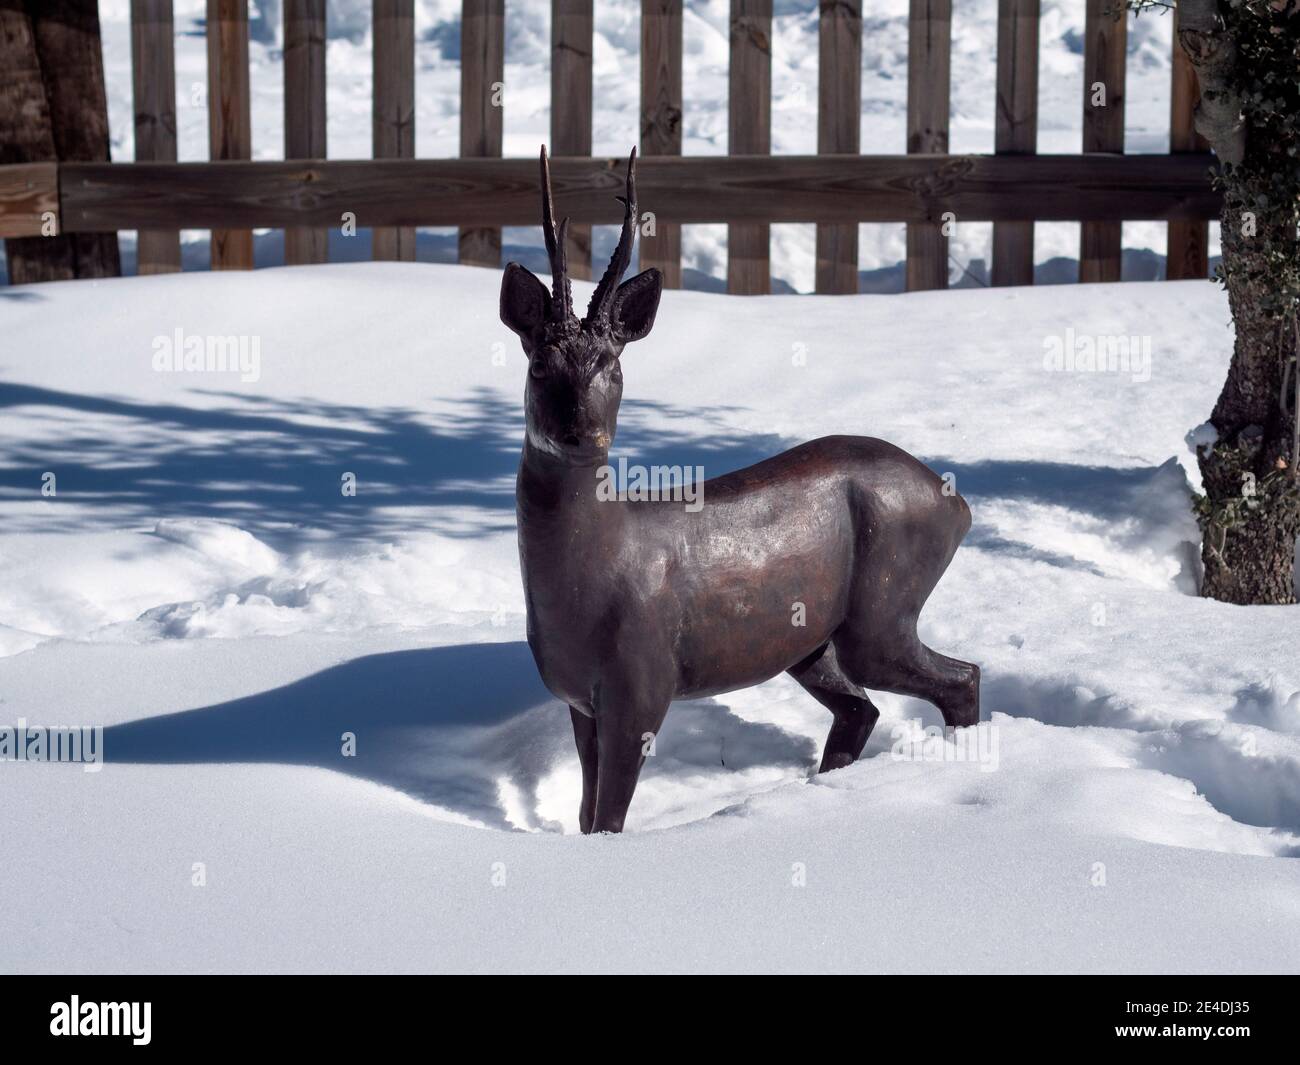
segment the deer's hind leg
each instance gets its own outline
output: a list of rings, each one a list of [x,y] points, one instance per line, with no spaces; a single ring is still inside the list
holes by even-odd
[[[832,713],[834,720],[827,738],[818,772],[822,773],[852,764],[860,755],[879,717],[879,712],[863,690],[849,679],[839,667],[834,646],[827,644],[787,671],[805,690]]]
[[[892,565],[882,571],[859,576],[865,589],[832,638],[839,665],[849,679],[862,687],[922,698],[936,705],[949,727],[969,726],[979,723],[979,667],[941,654],[924,645],[917,634],[917,618],[942,569],[929,580],[923,570],[910,572]]]
[[[925,646],[915,634],[915,621],[896,626],[843,630],[835,636],[840,657],[848,676],[873,689],[922,698],[932,703],[940,710],[946,725],[954,728],[977,724],[980,719],[978,666],[940,654]]]
[[[918,697],[935,704],[949,727],[971,726],[979,722],[979,667],[941,654],[924,645],[917,634],[917,620],[927,600],[949,563],[969,522],[953,521],[949,535],[914,535],[905,539],[880,537],[866,545],[858,563],[846,617],[832,637],[838,664],[849,679],[866,688]]]

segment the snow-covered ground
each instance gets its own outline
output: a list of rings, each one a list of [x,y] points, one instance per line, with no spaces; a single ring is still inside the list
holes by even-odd
[[[0,803],[7,812],[0,894],[27,923],[0,948],[3,970],[521,969],[1212,970],[1290,970],[1300,968],[1300,615],[1295,608],[1236,608],[1196,598],[1184,437],[1209,411],[1230,350],[1225,298],[1207,282],[790,299],[666,292],[654,334],[627,352],[618,452],[645,463],[701,464],[710,477],[811,437],[839,432],[885,436],[956,479],[976,523],[921,619],[926,643],[984,667],[981,761],[955,761],[952,742],[911,743],[940,720],[929,705],[888,695],[865,758],[845,771],[812,776],[830,717],[788,679],[672,709],[620,837],[577,836],[578,771],[566,711],[541,689],[527,650],[513,527],[512,475],[521,433],[522,355],[496,316],[498,272],[424,264],[365,264],[39,285],[0,292],[0,646],[0,726],[104,725],[104,767],[0,763]],[[259,358],[248,374],[154,370],[176,333],[242,337]],[[1044,358],[1067,336],[1149,338],[1150,360],[1123,373],[1049,370]]]
[[[371,155],[372,0],[329,0],[327,7],[327,153],[334,158],[367,158]],[[622,157],[639,136],[639,0],[600,0],[596,3],[593,51],[593,147],[596,154]],[[686,0],[683,24],[684,72],[683,151],[691,155],[724,154],[727,149],[729,0]],[[540,0],[507,0],[503,118],[505,155],[533,157],[550,130],[550,4]],[[459,154],[460,0],[416,0],[416,156],[449,157]],[[815,153],[818,53],[817,0],[778,0],[773,20],[772,149],[775,154]],[[908,0],[866,0],[864,5],[861,145],[864,153],[902,153],[905,149]],[[1040,33],[1039,152],[1071,153],[1082,150],[1084,0],[1043,0]],[[997,0],[964,0],[955,6],[952,39],[951,151],[992,152],[994,143]],[[1171,17],[1130,14],[1125,109],[1127,152],[1166,152],[1169,144]],[[259,159],[284,158],[282,0],[250,0],[252,156]],[[207,73],[204,28],[207,0],[175,0],[178,149],[182,161],[208,158]],[[127,161],[134,156],[128,0],[100,0],[112,157]],[[816,227],[783,223],[772,227],[773,274],[800,292],[813,290]],[[694,224],[684,229],[683,266],[718,279],[726,274],[726,226]],[[860,226],[860,268],[867,271],[890,266],[905,258],[903,225]],[[1036,226],[1035,261],[1079,256],[1078,223],[1044,223]],[[959,223],[950,246],[958,264],[990,261],[991,224]],[[1165,224],[1139,221],[1124,225],[1124,247],[1165,253]],[[536,228],[506,229],[506,244],[541,244]],[[614,227],[598,227],[598,250],[617,235]],[[442,251],[454,251],[452,231],[440,231]],[[206,231],[193,231],[187,238],[206,241]],[[1210,252],[1217,255],[1217,224]]]

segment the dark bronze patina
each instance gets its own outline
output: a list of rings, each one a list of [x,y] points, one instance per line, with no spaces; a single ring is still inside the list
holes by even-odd
[[[526,434],[517,482],[518,538],[526,597],[528,641],[546,688],[569,705],[584,779],[579,821],[583,832],[621,831],[646,753],[672,702],[749,687],[786,671],[834,715],[819,771],[848,766],[859,756],[879,715],[864,688],[914,695],[935,703],[950,727],[979,721],[979,667],[938,654],[920,642],[916,628],[919,613],[970,526],[970,510],[931,470],[889,442],[841,435],[812,441],[752,466],[703,483],[703,507],[692,513],[679,501],[609,500],[598,493],[623,393],[619,357],[625,345],[650,333],[663,287],[661,273],[652,268],[619,285],[631,258],[637,220],[634,149],[629,161],[622,237],[581,321],[574,315],[565,259],[567,219],[555,227],[545,149],[541,156],[543,230],[552,269],[552,290],[515,262],[504,269],[500,317],[520,338],[530,364],[525,396]]]

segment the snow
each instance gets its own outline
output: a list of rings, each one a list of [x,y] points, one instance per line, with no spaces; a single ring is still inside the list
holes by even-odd
[[[372,0],[331,0],[327,6],[327,145],[330,158],[355,159],[371,157]],[[639,136],[639,0],[602,0],[595,8],[593,51],[593,149],[596,155],[623,157]],[[690,155],[726,154],[730,0],[687,0],[683,21],[683,153]],[[415,155],[447,158],[459,154],[460,0],[416,0]],[[509,0],[505,11],[504,155],[531,158],[550,136],[550,5],[536,0]],[[776,154],[815,153],[818,55],[817,0],[785,0],[775,5],[772,48],[772,151]],[[905,152],[908,0],[869,0],[863,18],[862,152],[881,154]],[[1043,0],[1040,22],[1039,152],[1077,153],[1082,147],[1084,0]],[[953,12],[951,151],[990,153],[994,147],[997,1],[965,0]],[[1124,150],[1132,153],[1167,152],[1169,144],[1171,17],[1129,14]],[[252,154],[255,159],[284,158],[282,0],[251,0],[250,65]],[[178,154],[182,161],[208,158],[205,0],[175,0]],[[129,7],[127,0],[100,0],[113,160],[133,159]],[[802,293],[813,290],[816,227],[783,223],[772,227],[773,274]],[[726,277],[726,225],[690,225],[683,229],[683,265],[715,279]],[[872,224],[860,226],[860,269],[890,267],[904,259],[904,226]],[[991,224],[959,220],[949,246],[956,263],[991,262]],[[1078,223],[1043,223],[1036,226],[1035,261],[1078,257]],[[1124,224],[1124,247],[1165,253],[1166,225],[1139,221]],[[536,228],[506,229],[506,245],[541,245]],[[597,253],[616,237],[616,227],[597,227]],[[448,239],[442,250],[454,251],[454,231],[438,231]],[[259,262],[278,253],[259,244]],[[187,240],[206,240],[206,231],[192,231]],[[1209,252],[1218,254],[1216,224]]]
[[[0,726],[104,726],[103,771],[56,764],[0,764],[0,802],[10,813],[0,892],[39,923],[0,954],[5,971],[462,970],[1294,971],[1300,961],[1300,619],[1293,608],[1237,608],[1195,597],[1198,532],[1189,512],[1188,435],[1210,409],[1230,351],[1226,300],[1213,284],[1192,282],[786,299],[666,292],[653,334],[624,354],[625,398],[615,456],[723,473],[811,437],[839,432],[885,436],[957,480],[975,524],[921,619],[926,643],[983,667],[984,723],[970,748],[933,738],[938,712],[918,701],[881,693],[882,717],[862,761],[824,777],[812,775],[830,718],[789,679],[672,708],[620,838],[577,835],[578,768],[566,711],[541,688],[525,644],[511,492],[522,431],[523,356],[496,316],[498,272],[452,266],[379,263],[31,285],[1,301]],[[154,339],[184,335],[257,338],[261,373],[153,369]],[[1077,338],[1149,337],[1150,374],[1055,368],[1050,353],[1068,333]]]

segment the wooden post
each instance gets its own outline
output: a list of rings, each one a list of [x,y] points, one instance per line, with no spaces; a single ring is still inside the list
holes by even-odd
[[[1040,0],[999,0],[998,20],[995,152],[999,154],[1035,154],[1037,145],[1038,89]],[[994,222],[992,248],[992,282],[994,286],[1032,285],[1034,278],[1034,222],[1026,221]]]
[[[682,74],[682,0],[642,0],[641,27],[641,113],[640,148],[642,156],[681,155],[683,103]],[[681,226],[656,219],[654,235],[641,234],[639,260],[640,269],[656,267],[663,273],[665,288],[681,288]],[[642,211],[654,212],[655,204],[642,204]]]
[[[592,82],[593,0],[552,0],[551,99],[551,155],[590,157],[592,149]],[[591,258],[591,224],[571,224],[568,233],[567,252],[569,271],[572,278],[590,279],[592,275]]]
[[[54,163],[58,159],[31,19],[21,5],[0,4],[0,64],[5,69],[0,85],[0,164]],[[75,277],[75,253],[70,241],[62,236],[9,237],[5,242],[9,284],[35,283],[50,280],[63,280]]]
[[[131,28],[135,161],[175,162],[177,157],[177,127],[175,97],[174,40],[172,0],[131,0]],[[181,251],[179,230],[142,229],[137,231],[137,272],[142,275],[176,272],[181,271]]]
[[[0,82],[0,164],[13,164],[57,161],[48,102],[45,95],[32,22],[21,3],[0,3],[0,59],[3,63],[4,77]]]
[[[251,156],[251,137],[247,0],[207,0],[209,151],[212,160],[248,160]],[[250,229],[222,229],[211,230],[211,269],[253,269],[253,235]]]
[[[770,155],[772,0],[731,0],[729,95],[729,155]],[[731,224],[728,228],[728,292],[743,295],[769,294],[771,290],[770,247],[770,225]]]
[[[1174,10],[1175,25],[1173,41],[1170,153],[1207,151],[1209,143],[1195,131],[1193,124],[1195,109],[1199,99],[1199,88],[1195,71],[1179,43],[1177,30],[1179,13]],[[1208,256],[1209,226],[1207,221],[1172,221],[1168,222],[1166,276],[1168,280],[1205,279],[1209,276]]]
[[[10,0],[0,7],[0,164],[109,161],[108,121],[97,5],[93,0],[43,0],[39,3]],[[51,217],[49,235],[10,238],[5,243],[10,284],[87,277],[106,277],[121,274],[116,233],[62,233],[60,217]]]
[[[947,153],[949,146],[949,100],[950,76],[951,0],[911,0],[909,17],[907,153]],[[948,238],[944,235],[940,218],[925,223],[907,224],[906,286],[909,291],[946,288],[948,283]]]
[[[373,107],[372,118],[374,158],[412,158],[414,154],[414,27],[413,0],[373,0]],[[415,261],[416,231],[414,227],[372,227],[372,257],[376,260]]]
[[[460,156],[501,158],[503,143],[503,100],[501,95],[504,75],[504,0],[463,0],[461,27],[461,89]],[[502,236],[500,228],[462,228],[458,235],[458,262],[465,264],[499,268],[501,264]]]
[[[861,45],[862,0],[821,0],[819,8],[819,59],[818,154],[857,154],[860,149]],[[855,294],[858,289],[858,224],[818,224],[816,232],[816,293]]]
[[[1126,14],[1121,4],[1116,19],[1114,0],[1087,0],[1085,23],[1083,152],[1123,152],[1127,24]],[[1122,222],[1082,222],[1079,280],[1083,282],[1120,281],[1122,265]]]
[[[326,159],[326,91],[325,68],[326,0],[284,0],[284,115],[286,159]],[[328,230],[321,227],[290,227],[285,230],[285,263],[291,265],[328,262]]]

